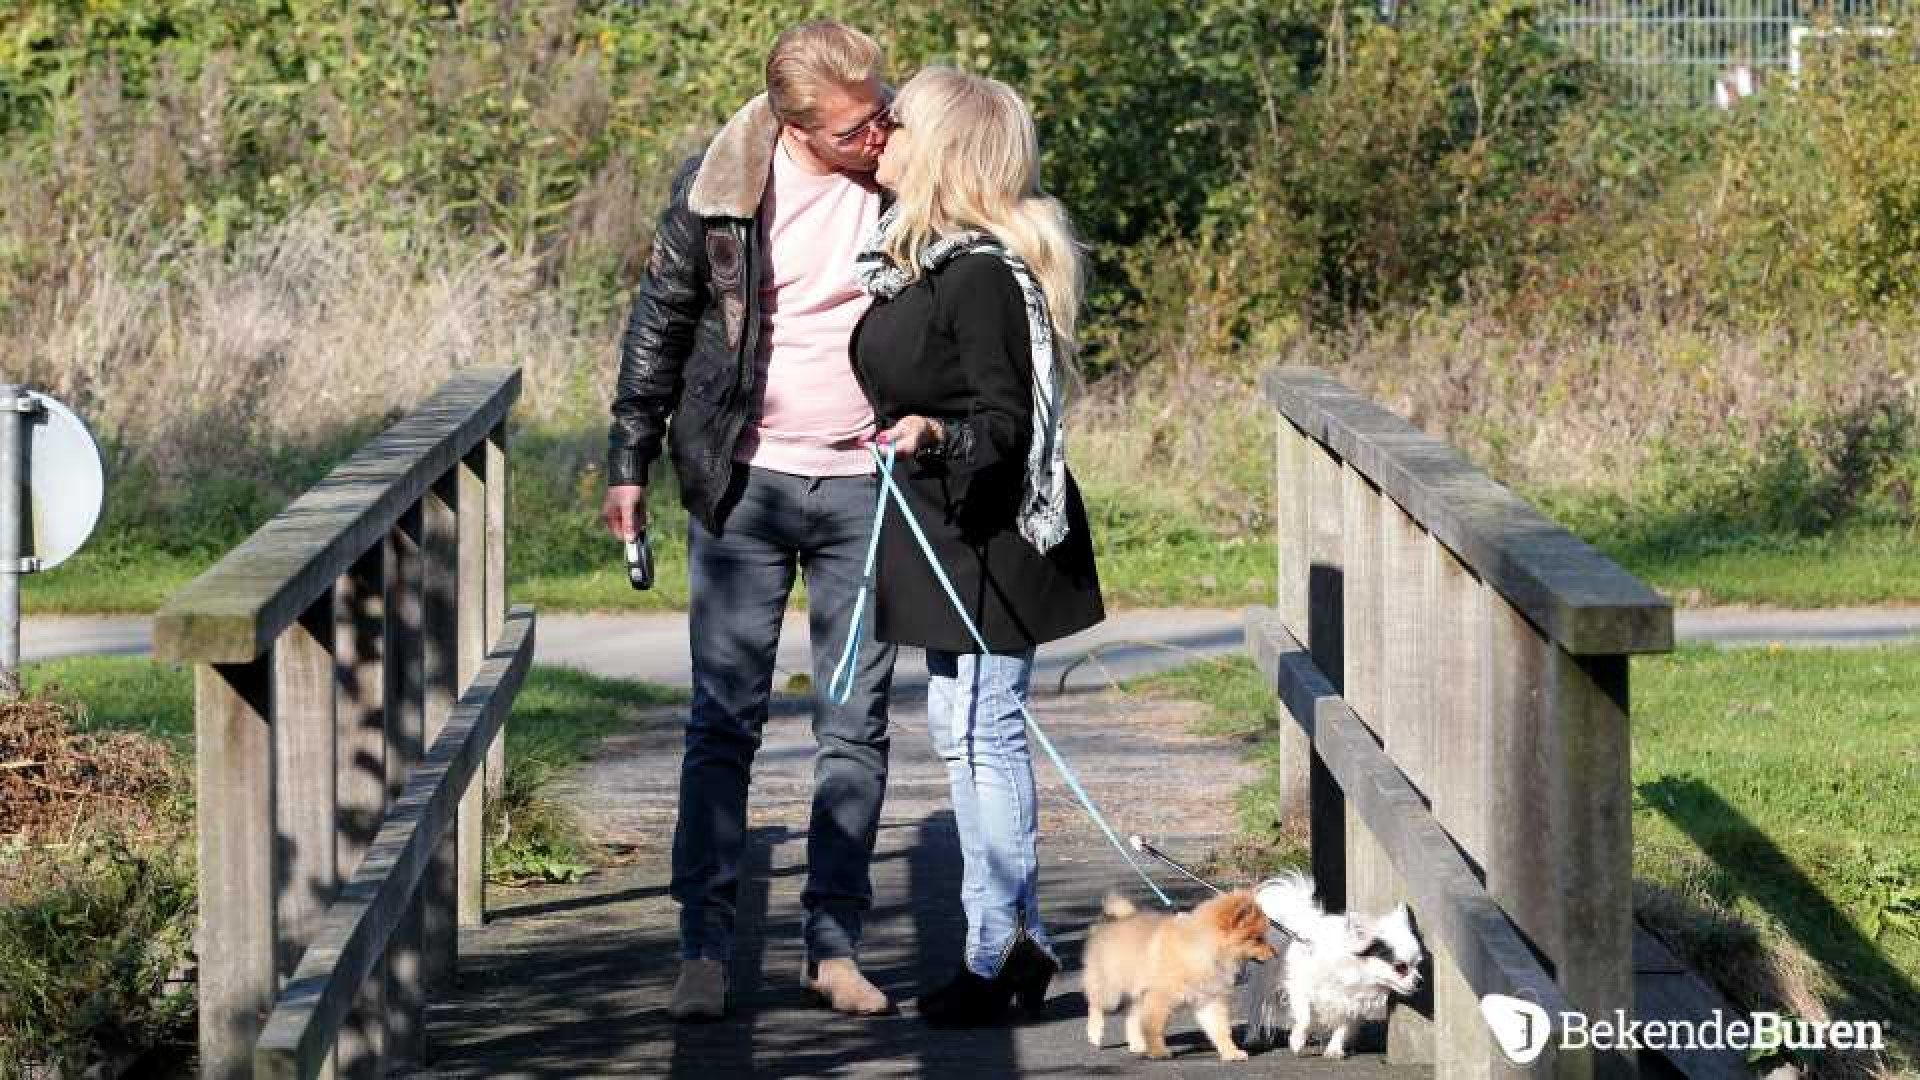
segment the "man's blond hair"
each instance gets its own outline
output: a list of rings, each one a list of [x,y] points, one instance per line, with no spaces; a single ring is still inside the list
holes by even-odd
[[[833,20],[817,20],[795,26],[780,34],[768,56],[765,71],[767,92],[773,112],[783,122],[808,128],[818,122],[816,113],[822,96],[828,89],[857,86],[879,76],[884,65],[884,51],[869,35]]]

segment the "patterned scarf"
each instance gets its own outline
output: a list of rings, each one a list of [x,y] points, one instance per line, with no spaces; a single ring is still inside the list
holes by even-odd
[[[940,238],[923,249],[919,261],[924,271],[931,271],[964,253],[993,254],[1010,268],[1024,299],[1032,353],[1033,387],[1032,439],[1028,454],[1018,518],[1018,532],[1042,554],[1065,539],[1069,529],[1066,511],[1065,433],[1062,422],[1064,391],[1055,366],[1054,336],[1045,297],[1023,260],[983,232],[967,231]],[[864,291],[876,298],[891,299],[909,285],[906,275],[881,249],[885,237],[896,218],[897,207],[891,207],[879,218],[856,260],[856,275]]]

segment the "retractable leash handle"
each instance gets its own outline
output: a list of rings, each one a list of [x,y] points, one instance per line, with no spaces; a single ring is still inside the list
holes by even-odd
[[[864,610],[871,587],[879,534],[883,523],[886,499],[892,498],[974,643],[983,654],[991,652],[938,558],[892,473],[897,451],[889,443],[869,446],[878,466],[880,489],[863,581],[856,603],[853,626],[849,628],[847,644],[828,690],[834,703],[844,703],[850,691],[863,625]],[[1164,907],[1172,908],[1174,903],[1133,856],[1102,815],[1068,764],[1023,701],[1018,704],[1026,725],[1095,824]]]
[[[1217,894],[1226,892],[1221,887],[1199,876],[1161,851],[1137,834],[1129,836],[1129,843],[1134,849],[1155,859],[1193,881]]]

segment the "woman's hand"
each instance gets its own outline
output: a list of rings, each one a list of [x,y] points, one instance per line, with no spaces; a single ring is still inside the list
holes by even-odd
[[[939,421],[918,415],[910,415],[903,418],[891,427],[877,434],[874,441],[883,445],[892,444],[899,456],[916,457],[927,453],[944,441],[945,431]]]

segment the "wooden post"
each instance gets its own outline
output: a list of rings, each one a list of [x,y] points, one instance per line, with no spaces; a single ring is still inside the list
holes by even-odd
[[[1497,595],[1489,595],[1485,605],[1491,623],[1492,677],[1489,712],[1501,720],[1491,731],[1486,818],[1489,831],[1483,866],[1487,888],[1535,948],[1551,963],[1562,937],[1559,904],[1553,893],[1559,885],[1550,854],[1561,842],[1551,810],[1552,799],[1546,792],[1553,778],[1545,686],[1548,644],[1521,614]]]
[[[343,883],[352,877],[379,828],[387,805],[386,657],[385,652],[388,539],[382,538],[336,584],[335,670],[337,683],[339,837],[337,847],[337,875]],[[385,970],[382,964],[362,986],[335,1050],[339,1074],[348,1077],[378,1077],[384,1056]]]
[[[458,489],[458,558],[457,585],[458,661],[456,669],[456,697],[464,693],[481,666],[488,643],[487,577],[487,493],[486,488],[487,444],[483,439],[456,467]],[[484,765],[480,776],[462,792],[458,817],[458,925],[479,926],[485,919],[485,782]]]
[[[458,577],[460,564],[458,512],[461,489],[458,464],[438,479],[422,499],[423,531],[423,637],[425,676],[425,744],[430,747],[443,729],[458,694],[461,663]],[[425,983],[429,995],[450,987],[457,968],[457,829],[436,851],[423,882]]]
[[[1349,463],[1341,470],[1343,617],[1341,622],[1345,699],[1376,738],[1385,745],[1389,732],[1384,706],[1385,651],[1384,602],[1389,586],[1383,575],[1383,525],[1378,506],[1384,501],[1377,489]],[[1374,913],[1390,906],[1394,896],[1393,870],[1385,852],[1360,820],[1352,803],[1343,799],[1346,867],[1346,909]]]
[[[386,728],[387,796],[390,801],[399,797],[409,770],[423,758],[425,742],[424,531],[424,509],[418,502],[406,511],[387,538],[389,602],[385,641],[387,722]],[[395,933],[387,955],[387,1052],[395,1061],[425,1063],[425,1014],[424,901],[416,896]]]
[[[509,467],[506,426],[504,422],[491,431],[486,442],[486,552],[485,643],[488,650],[498,641],[504,629],[508,603],[507,586],[507,526]],[[486,797],[490,802],[503,796],[506,771],[506,726],[504,722],[488,750],[485,766]]]
[[[1277,470],[1278,474],[1276,502],[1278,611],[1284,625],[1296,640],[1304,642],[1309,638],[1309,585],[1311,574],[1310,532],[1312,511],[1310,474],[1307,468],[1312,447],[1307,436],[1283,417],[1278,422]],[[1311,818],[1312,747],[1310,735],[1282,715],[1278,721],[1279,819],[1289,828],[1310,836]]]
[[[1626,656],[1571,657],[1505,601],[1491,601],[1493,706],[1503,721],[1495,733],[1487,879],[1488,890],[1545,959],[1573,1006],[1595,1020],[1632,1008],[1631,805]],[[1632,1077],[1638,1065],[1628,1052],[1550,1051],[1555,1076]]]
[[[335,837],[337,827],[335,678],[332,652],[335,626],[334,599],[330,588],[284,631],[272,648],[277,845],[281,854],[276,872],[278,940],[277,968],[283,978],[292,972],[338,884]]]
[[[1634,1000],[1630,749],[1628,656],[1620,655],[1575,657],[1555,646],[1548,654],[1545,686],[1553,755],[1546,791],[1552,794],[1555,831],[1561,842],[1552,849],[1559,881],[1553,896],[1560,908],[1558,923],[1562,937],[1553,956],[1558,980],[1576,1009],[1595,1019],[1633,1012]],[[1637,1054],[1616,1050],[1591,1055],[1592,1076],[1629,1079],[1637,1074]]]
[[[1426,790],[1436,819],[1483,878],[1488,846],[1488,816],[1493,778],[1489,757],[1496,724],[1490,692],[1491,626],[1488,605],[1498,599],[1452,552],[1430,536],[1426,543],[1431,653],[1434,672],[1435,782]],[[1481,1080],[1507,1067],[1480,1012],[1477,998],[1462,976],[1456,959],[1442,946],[1433,950],[1435,1063],[1441,1077]]]
[[[198,936],[201,1076],[213,1080],[241,1080],[251,1076],[252,1052],[277,988],[271,664],[263,657],[244,664],[195,665],[199,905]]]
[[[1449,677],[1434,668],[1431,658],[1435,644],[1432,637],[1429,546],[1432,540],[1395,501],[1382,495],[1374,499],[1382,538],[1380,579],[1384,582],[1381,615],[1385,636],[1378,710],[1383,720],[1376,731],[1383,736],[1387,749],[1415,789],[1432,804],[1434,786],[1441,781],[1436,768],[1436,726],[1433,714],[1433,682]],[[1431,1065],[1434,1060],[1433,1004],[1434,990],[1431,973],[1411,1002],[1395,1002],[1388,1017],[1388,1055],[1394,1064]],[[1379,898],[1382,910],[1409,900],[1406,885],[1388,864],[1388,894]]]
[[[338,741],[334,651],[336,625],[335,596],[329,587],[282,633],[272,648],[277,838],[278,928],[277,964],[282,982],[296,969],[319,921],[338,889]],[[330,1061],[320,1075],[329,1080],[334,1072]]]
[[[1311,510],[1309,525],[1308,647],[1316,665],[1338,693],[1343,691],[1345,676],[1344,652],[1346,581],[1343,565],[1344,541],[1342,462],[1315,444],[1306,451]],[[1345,800],[1334,779],[1318,755],[1311,755],[1309,794],[1313,877],[1319,897],[1330,910],[1346,909]]]

